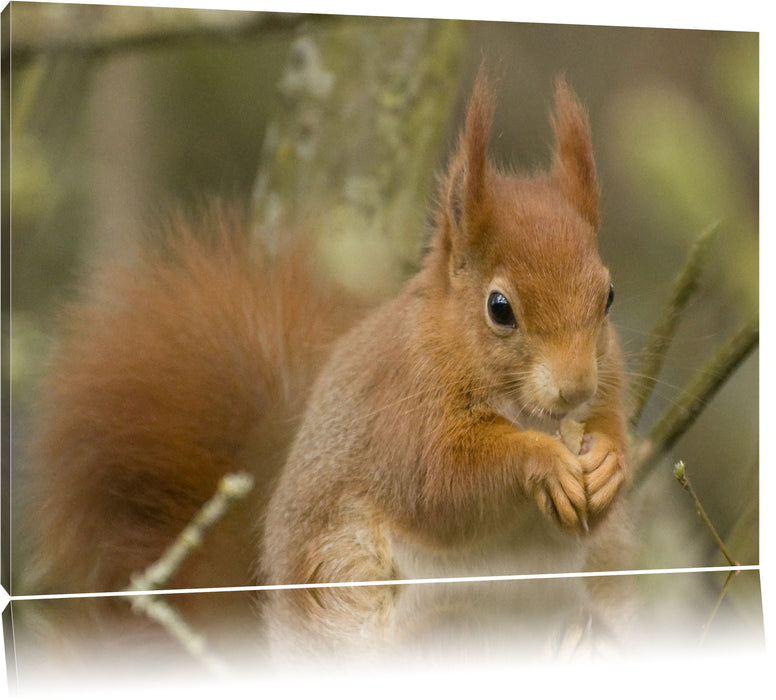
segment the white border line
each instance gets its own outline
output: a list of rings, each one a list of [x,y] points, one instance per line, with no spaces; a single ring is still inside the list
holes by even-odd
[[[304,584],[259,585],[186,589],[133,590],[84,593],[47,594],[10,596],[10,602],[69,599],[120,597],[131,597],[145,595],[172,595],[204,593],[264,592],[272,591],[377,586],[398,586],[455,583],[473,583],[583,578],[672,574],[712,573],[716,572],[725,573],[747,571],[760,571],[760,565],[739,565],[735,566],[677,568],[611,571],[573,572],[487,576],[476,576],[416,579],[396,579],[349,582],[328,582]]]

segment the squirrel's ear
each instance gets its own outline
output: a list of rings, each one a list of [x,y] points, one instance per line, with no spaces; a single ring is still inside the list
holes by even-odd
[[[563,79],[559,79],[556,84],[553,121],[552,120],[556,143],[556,152],[552,171],[552,175],[563,193],[577,209],[593,226],[597,231],[600,223],[599,202],[599,190],[593,154],[591,132],[586,112],[571,89]]]
[[[485,206],[486,178],[488,163],[488,148],[495,104],[495,97],[482,67],[478,75],[468,107],[465,126],[457,151],[452,160],[442,186],[442,200],[440,210],[440,223],[448,247],[460,251],[462,246],[476,238]]]

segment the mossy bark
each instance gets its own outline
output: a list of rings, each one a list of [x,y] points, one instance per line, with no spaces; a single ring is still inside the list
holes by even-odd
[[[362,17],[332,22],[311,22],[292,43],[288,66],[278,86],[277,113],[269,126],[253,197],[252,222],[255,232],[272,248],[285,230],[312,235],[323,262],[339,281],[356,290],[372,293],[391,293],[420,259],[424,218],[433,194],[435,175],[441,162],[450,113],[456,97],[464,45],[464,25],[451,21]]]

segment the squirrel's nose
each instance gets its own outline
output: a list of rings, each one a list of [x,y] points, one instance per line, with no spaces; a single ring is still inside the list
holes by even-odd
[[[536,366],[531,374],[531,379],[527,384],[528,393],[541,406],[552,413],[564,415],[576,408],[593,397],[597,388],[597,369],[595,362],[575,367],[567,363],[553,367],[542,362]]]
[[[567,362],[559,363],[550,369],[545,394],[547,406],[552,412],[565,414],[592,398],[597,388],[597,369],[595,361],[577,363]]]
[[[527,393],[539,406],[556,415],[564,415],[590,400],[598,389],[598,367],[595,344],[595,338],[577,336],[566,339],[561,343],[555,342],[549,347],[540,349],[526,385]]]
[[[570,410],[580,405],[591,398],[594,394],[596,388],[594,379],[586,375],[577,381],[570,381],[560,384],[557,388],[557,403],[566,410]]]

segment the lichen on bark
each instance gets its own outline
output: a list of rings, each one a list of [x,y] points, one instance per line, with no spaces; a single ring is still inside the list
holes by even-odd
[[[435,174],[440,165],[452,107],[457,94],[464,39],[462,24],[448,20],[361,18],[309,23],[292,43],[286,69],[278,85],[277,108],[269,126],[253,194],[251,215],[253,231],[272,249],[285,231],[312,235],[323,263],[338,281],[356,291],[390,295],[416,265],[421,254],[424,219],[433,192]]]

